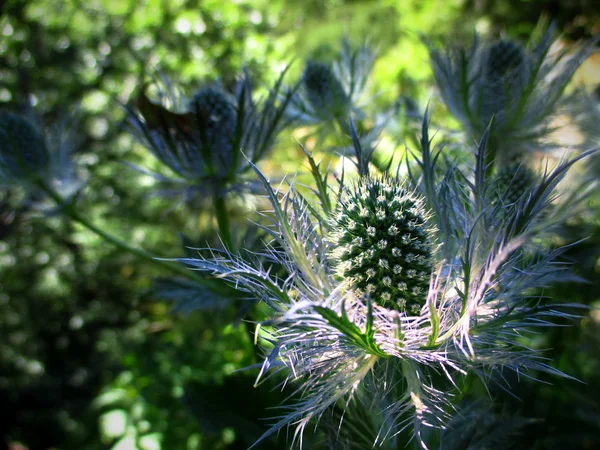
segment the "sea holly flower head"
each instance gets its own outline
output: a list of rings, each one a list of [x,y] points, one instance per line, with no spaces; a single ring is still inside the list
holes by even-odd
[[[509,40],[501,40],[489,46],[487,50],[485,69],[486,76],[490,79],[502,79],[514,73],[519,73],[526,62],[527,56],[519,43]]]
[[[307,154],[316,185],[316,202],[306,197],[293,186],[274,188],[260,171],[254,168],[267,193],[273,211],[265,215],[271,222],[263,228],[273,237],[262,252],[241,256],[226,250],[213,253],[213,257],[183,259],[189,267],[226,279],[238,290],[264,302],[269,315],[258,330],[267,354],[257,381],[276,376],[283,386],[292,385],[294,395],[265,437],[286,427],[294,428],[294,441],[301,444],[303,431],[311,423],[338,417],[339,422],[328,427],[343,431],[344,442],[360,442],[363,447],[398,448],[400,432],[410,427],[415,438],[425,447],[425,427],[444,427],[453,410],[450,405],[456,378],[472,372],[486,382],[503,383],[502,371],[513,370],[522,375],[539,370],[561,375],[527,344],[528,328],[551,325],[551,318],[566,316],[557,305],[546,306],[534,292],[559,279],[564,268],[557,260],[562,249],[536,249],[535,243],[565,210],[561,205],[547,209],[554,188],[575,161],[567,162],[540,177],[515,207],[505,209],[492,201],[497,195],[486,175],[486,138],[482,139],[470,174],[450,160],[442,160],[439,149],[432,150],[425,117],[419,153],[415,151],[416,162],[405,181],[387,170],[377,174],[366,160],[358,164],[360,177],[355,183],[345,179],[335,181]],[[365,409],[365,426],[355,431],[344,422],[344,410],[354,417],[356,407]],[[445,383],[430,375],[434,372],[448,377]]]
[[[470,47],[456,46],[439,49],[430,44],[430,53],[435,78],[442,97],[451,113],[460,121],[464,129],[471,137],[478,139],[491,122],[488,162],[495,161],[502,166],[522,158],[527,152],[555,148],[546,137],[551,130],[553,118],[569,107],[565,88],[582,62],[595,51],[595,41],[591,41],[567,50],[556,50],[555,41],[552,37],[554,30],[551,26],[538,42],[530,42],[526,48],[515,41],[503,40],[495,42],[484,42],[477,35]]]
[[[248,190],[248,180],[245,176],[250,170],[249,160],[255,164],[267,155],[275,143],[280,131],[290,123],[291,119],[285,112],[290,100],[291,93],[280,95],[285,70],[265,98],[257,100],[254,96],[249,74],[245,71],[232,93],[224,90],[220,84],[200,87],[192,96],[187,98],[178,91],[166,80],[158,84],[158,100],[150,100],[145,87],[141,92],[135,108],[129,108],[129,117],[135,133],[146,147],[166,166],[171,170],[172,175],[152,174],[161,182],[169,186],[172,194],[183,194],[186,199],[195,194],[221,195],[225,192]]]
[[[332,231],[329,238],[332,244],[334,258],[338,260],[339,276],[348,282],[358,295],[370,295],[376,304],[405,313],[418,314],[425,303],[431,274],[431,231],[427,223],[427,213],[421,198],[397,180],[388,177],[379,179],[366,178],[359,181],[354,188],[346,189],[332,217]]]
[[[310,104],[316,112],[322,112],[333,117],[343,117],[347,114],[349,105],[349,98],[341,83],[329,66],[323,63],[309,61],[306,66],[302,78],[302,82],[307,94]]]
[[[296,122],[309,125],[327,125],[336,124],[349,134],[347,127],[347,117],[353,115],[360,119],[363,115],[361,110],[362,97],[365,93],[369,75],[375,59],[375,54],[367,44],[354,48],[348,40],[344,39],[342,43],[342,48],[336,60],[329,64],[324,62],[309,60],[305,65],[299,84],[290,91],[294,92],[288,113]]]
[[[198,119],[203,124],[198,128],[201,134],[200,138],[203,143],[212,149],[211,155],[213,159],[210,163],[216,167],[218,172],[223,173],[227,171],[234,162],[234,156],[231,137],[235,135],[237,121],[236,112],[233,101],[226,93],[219,89],[210,86],[199,89],[194,95],[189,102],[188,109],[193,112]]]
[[[498,120],[505,120],[504,115],[515,107],[527,83],[528,69],[530,64],[529,57],[525,52],[521,45],[513,41],[501,40],[491,45],[484,51],[485,55],[481,57],[485,60],[482,70],[482,94],[476,107],[478,114],[478,119],[481,124],[486,124],[499,115]]]
[[[24,116],[0,110],[0,183],[7,185],[30,182],[44,177],[50,166],[50,158],[43,133],[31,122]]]
[[[33,113],[25,115],[0,110],[0,185],[7,186],[19,186],[28,189],[37,189],[43,186],[51,186],[65,199],[72,196],[81,189],[83,183],[78,179],[72,159],[72,155],[75,145],[75,135],[77,121],[70,115],[64,114],[51,125],[45,128],[40,117],[36,117]]]
[[[501,202],[507,206],[514,205],[525,196],[538,181],[538,176],[533,170],[521,164],[512,164],[501,169],[495,176],[492,182],[491,188],[497,197],[494,201]]]

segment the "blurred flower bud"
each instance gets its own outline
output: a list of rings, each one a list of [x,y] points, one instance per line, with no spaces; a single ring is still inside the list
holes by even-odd
[[[497,174],[492,185],[492,189],[498,200],[507,205],[512,205],[519,201],[531,187],[537,184],[537,175],[530,169],[520,164],[514,164],[502,168]]]
[[[220,90],[213,87],[203,87],[193,96],[189,103],[189,110],[194,113],[202,125],[199,130],[200,137],[212,151],[213,163],[222,166],[222,172],[226,172],[233,162],[232,143],[236,130],[236,113],[232,101]]]
[[[486,76],[490,79],[501,79],[512,72],[520,69],[525,62],[526,56],[522,48],[519,44],[512,41],[502,40],[491,45],[487,52],[487,63],[485,69]]]
[[[329,66],[323,63],[309,62],[304,70],[303,81],[306,89],[309,102],[316,111],[323,112],[327,111],[331,116],[338,117],[348,113],[349,101],[348,97],[341,83],[337,78]]]
[[[23,116],[1,110],[0,115],[0,184],[14,184],[42,176],[48,169],[50,161],[43,135],[34,125]]]

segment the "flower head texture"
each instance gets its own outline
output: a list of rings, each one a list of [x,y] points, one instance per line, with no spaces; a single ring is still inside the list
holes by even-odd
[[[0,182],[5,185],[20,183],[44,176],[50,165],[50,159],[42,132],[24,116],[2,111],[0,111]]]
[[[326,111],[335,117],[342,116],[348,112],[348,96],[341,83],[328,65],[316,62],[309,62],[306,66],[302,78],[303,87],[305,88],[309,102],[315,111]]]
[[[485,75],[490,79],[502,79],[513,74],[517,74],[522,70],[522,66],[526,63],[527,56],[520,44],[509,40],[501,40],[491,45],[487,51],[485,69]]]
[[[237,120],[235,108],[232,99],[221,90],[211,87],[203,87],[195,93],[189,103],[189,108],[201,122],[200,132],[204,135],[200,137],[206,145],[214,150],[212,153],[213,160],[211,164],[217,167],[217,171],[224,174],[234,162],[234,156],[231,136],[235,136]]]
[[[547,305],[538,298],[535,290],[555,281],[565,268],[557,261],[562,249],[535,249],[534,243],[563,212],[560,208],[547,209],[554,188],[574,161],[566,162],[540,177],[516,206],[507,209],[491,200],[497,196],[485,174],[486,136],[476,152],[472,173],[439,158],[440,150],[431,150],[426,117],[416,163],[405,180],[392,173],[365,173],[356,181],[333,181],[308,154],[317,189],[314,204],[291,185],[288,190],[274,189],[260,171],[255,170],[266,191],[273,211],[266,213],[272,224],[264,227],[273,239],[254,259],[227,252],[215,252],[212,258],[183,259],[189,267],[229,280],[239,291],[265,302],[272,316],[262,324],[261,340],[266,343],[266,356],[257,381],[271,376],[292,389],[290,402],[284,406],[266,436],[285,427],[294,428],[293,441],[302,446],[303,431],[310,423],[319,422],[340,437],[335,448],[398,448],[400,432],[409,429],[420,444],[426,447],[426,428],[444,428],[452,413],[451,400],[456,378],[472,372],[486,382],[503,383],[502,371],[513,370],[524,376],[538,369],[561,375],[527,344],[528,329],[551,324],[551,318],[567,316],[558,306]],[[284,269],[274,274],[268,265],[269,261]],[[434,373],[445,375],[446,381],[441,383]]]
[[[472,137],[478,139],[492,121],[489,141],[489,161],[497,160],[500,165],[506,165],[521,159],[528,151],[552,148],[552,143],[544,139],[551,129],[551,121],[561,111],[567,108],[565,89],[577,69],[588,56],[595,51],[595,41],[591,41],[569,50],[555,50],[552,26],[538,42],[532,42],[526,47],[516,42],[505,40],[494,42],[484,42],[476,36],[470,48],[458,46],[439,49],[430,44],[430,54],[435,77],[440,93],[449,110],[461,123],[466,132]]]
[[[505,167],[498,171],[492,183],[491,189],[497,194],[497,201],[500,201],[507,205],[514,205],[528,192],[531,187],[536,185],[537,179],[537,174],[532,170],[522,165],[514,164]]]
[[[79,180],[71,157],[75,146],[77,122],[76,115],[62,113],[52,124],[44,127],[41,118],[32,113],[26,115],[0,111],[0,185],[7,186],[18,186],[28,189],[36,190],[43,186],[52,186],[65,198],[73,196],[82,186],[83,182]]]
[[[333,216],[332,231],[330,239],[334,249],[333,253],[339,261],[340,276],[352,284],[358,295],[370,295],[377,304],[404,312],[409,311],[416,315],[424,305],[431,275],[431,233],[426,221],[427,215],[420,197],[393,179],[367,179],[359,181],[355,188],[346,191]]]

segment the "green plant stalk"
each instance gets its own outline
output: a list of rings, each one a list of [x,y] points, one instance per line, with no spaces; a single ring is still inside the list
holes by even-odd
[[[151,262],[155,265],[159,266],[179,275],[183,276],[204,286],[216,292],[222,291],[222,287],[199,275],[193,271],[177,264],[166,260],[157,258],[147,251],[134,247],[130,245],[121,239],[103,230],[75,211],[71,204],[65,204],[64,200],[55,190],[41,181],[37,183],[56,203],[64,214],[74,222],[78,223],[118,248],[139,258]]]
[[[226,249],[230,250],[234,250],[231,232],[231,226],[227,210],[225,196],[218,193],[213,194],[213,204],[220,237]]]

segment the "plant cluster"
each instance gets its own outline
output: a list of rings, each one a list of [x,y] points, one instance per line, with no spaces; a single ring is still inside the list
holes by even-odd
[[[477,147],[461,146],[459,158],[449,158],[430,136],[430,118],[426,111],[422,118],[418,146],[384,164],[375,159],[374,137],[386,132],[384,128],[360,102],[375,55],[365,45],[354,51],[346,41],[335,65],[308,60],[296,85],[284,86],[284,72],[261,99],[255,93],[247,71],[230,92],[219,83],[203,86],[191,95],[183,95],[165,78],[151,87],[145,85],[134,102],[126,107],[133,133],[166,170],[152,174],[161,193],[181,195],[189,208],[211,206],[222,244],[173,260],[158,257],[96,226],[77,207],[84,184],[67,195],[57,187],[56,179],[73,171],[66,140],[53,141],[43,129],[15,113],[0,113],[0,182],[42,192],[57,205],[54,209],[125,251],[178,278],[160,283],[164,298],[194,297],[204,310],[226,302],[247,303],[243,318],[256,324],[255,336],[263,358],[257,380],[291,387],[291,394],[271,428],[258,439],[260,443],[287,426],[293,428],[292,445],[303,443],[305,429],[318,422],[331,448],[397,448],[410,437],[424,448],[436,438],[431,430],[443,430],[455,419],[461,380],[474,375],[484,383],[504,385],[505,372],[534,377],[541,372],[566,377],[533,348],[534,330],[572,316],[573,304],[551,302],[539,293],[565,279],[569,266],[561,257],[570,245],[553,245],[553,237],[575,204],[580,204],[589,190],[583,185],[571,190],[569,199],[556,198],[556,188],[574,164],[594,152],[575,154],[540,172],[529,166],[531,152],[551,147],[550,122],[561,105],[568,105],[564,91],[578,65],[592,52],[592,42],[567,53],[551,54],[551,30],[527,49],[514,41],[483,42],[477,38],[470,48],[430,49],[433,68],[442,98]],[[273,185],[259,166],[267,160],[280,135],[296,127],[313,127],[316,133],[341,132],[349,143],[344,155],[357,169],[337,171],[316,161],[313,152],[304,149],[312,178],[309,189],[294,180]],[[231,225],[229,201],[265,192],[269,207],[246,234]]]

